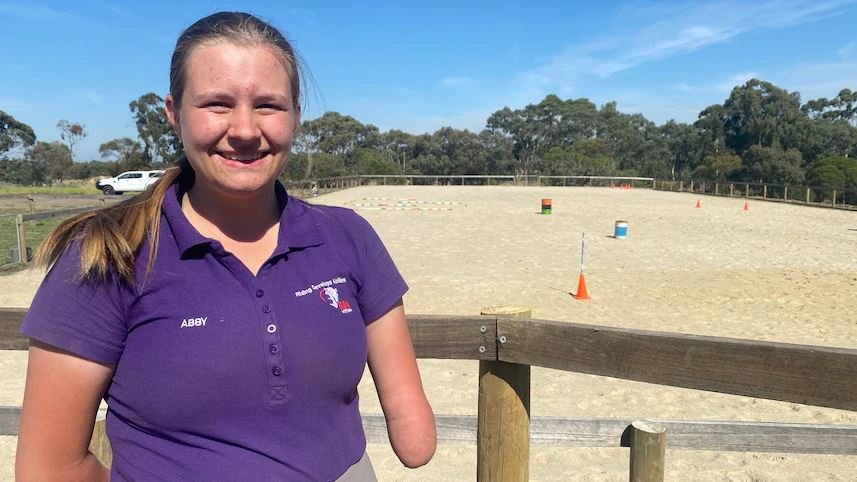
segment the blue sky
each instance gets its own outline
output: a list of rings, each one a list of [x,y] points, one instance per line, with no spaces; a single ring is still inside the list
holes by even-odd
[[[89,136],[75,148],[76,160],[98,159],[98,145],[120,136],[137,137],[128,103],[150,90],[165,96],[168,89],[168,64],[175,40],[182,29],[200,17],[221,10],[243,10],[257,14],[283,30],[301,53],[315,78],[315,88],[310,90],[304,118],[314,118],[326,111],[336,111],[385,130],[396,128],[415,133],[431,132],[445,125],[479,132],[489,114],[506,106],[517,109],[554,93],[564,99],[585,97],[600,105],[615,99],[621,112],[639,112],[659,124],[671,119],[691,123],[703,107],[724,101],[731,88],[755,76],[802,95],[803,100],[835,96],[841,88],[857,88],[857,0],[721,1],[676,2],[478,1],[387,2],[375,1],[148,1],[144,2],[0,0],[0,43],[5,49],[0,61],[0,108],[33,127],[41,141],[59,140],[58,121],[64,119],[85,124]]]

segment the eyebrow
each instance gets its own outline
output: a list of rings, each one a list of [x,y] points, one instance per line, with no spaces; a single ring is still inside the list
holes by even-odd
[[[197,93],[190,97],[194,100],[221,99],[233,98],[233,94],[226,91],[209,90]],[[267,93],[254,96],[254,100],[265,102],[266,101],[282,102],[283,103],[291,104],[290,96],[279,94],[274,94]]]

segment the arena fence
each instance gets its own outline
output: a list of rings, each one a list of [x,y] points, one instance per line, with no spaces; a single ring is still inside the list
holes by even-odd
[[[562,186],[571,187],[580,186],[622,188],[650,188],[655,190],[720,196],[741,197],[762,200],[804,204],[814,206],[857,210],[857,189],[838,189],[827,187],[741,182],[683,181],[662,180],[648,177],[618,176],[510,176],[466,175],[360,175],[297,181],[284,181],[290,192],[300,197],[311,197],[315,185],[315,194],[322,194],[349,188],[370,185],[459,185],[464,186],[487,185],[540,186]]]
[[[533,186],[580,186],[622,188],[650,188],[656,190],[753,199],[841,209],[857,210],[857,190],[847,190],[824,187],[795,186],[774,184],[696,181],[672,181],[643,177],[613,176],[532,176],[434,175],[362,175],[297,181],[283,180],[292,195],[303,198],[366,185],[438,185],[467,186],[490,185]],[[2,195],[6,209],[23,213],[15,215],[0,215],[0,269],[28,263],[45,234],[65,217],[120,201],[123,196],[84,196],[39,194],[35,195]],[[71,204],[76,207],[56,209],[59,205]]]
[[[439,443],[477,443],[477,479],[481,481],[527,481],[530,443],[575,447],[630,447],[630,481],[663,481],[665,448],[676,449],[857,455],[857,426],[777,423],[536,417],[530,418],[530,366],[536,366],[642,382],[857,411],[857,350],[616,328],[529,318],[528,311],[488,310],[484,316],[433,315],[408,316],[408,324],[418,358],[480,361],[477,417],[437,415]],[[29,341],[17,332],[26,309],[0,307],[0,350],[27,350]],[[367,415],[363,418],[368,440],[373,443],[387,443],[383,415]],[[1,407],[0,412],[0,435],[16,435],[21,407]],[[98,422],[91,448],[109,465],[109,445],[103,431],[103,421]]]
[[[851,189],[837,189],[829,187],[809,186],[803,186],[741,182],[680,181],[655,180],[653,184],[653,189],[665,191],[694,193],[708,195],[750,198],[771,201],[803,204],[813,206],[853,210],[857,209],[857,190]]]

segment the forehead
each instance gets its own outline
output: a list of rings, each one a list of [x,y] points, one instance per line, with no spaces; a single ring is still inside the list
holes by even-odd
[[[225,41],[219,41],[201,44],[190,50],[186,59],[185,69],[186,77],[186,87],[192,88],[204,84],[209,86],[213,83],[228,87],[232,84],[238,85],[243,84],[264,85],[268,87],[285,85],[286,91],[291,87],[290,77],[292,69],[282,52],[272,46],[252,44],[243,45]]]

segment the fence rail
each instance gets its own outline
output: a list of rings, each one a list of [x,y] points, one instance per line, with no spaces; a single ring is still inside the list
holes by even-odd
[[[852,210],[857,210],[857,190],[815,186],[796,186],[792,185],[739,182],[681,181],[655,180],[653,184],[653,189],[662,191],[683,192],[720,196],[752,198],[775,202],[797,203],[813,206]]]
[[[628,329],[527,318],[439,315],[408,316],[409,328],[417,356],[423,358],[477,360],[529,369],[531,365],[637,381],[857,411],[857,350]],[[778,452],[857,455],[857,426],[755,422],[693,421],[657,420],[655,424],[667,430],[670,449]],[[615,419],[536,417],[530,420],[525,442],[515,446],[528,447],[530,442],[573,447],[627,447],[635,443],[631,436],[633,419]],[[484,407],[480,404],[477,416],[437,416],[439,441],[449,443],[481,443],[480,422]],[[29,341],[17,331],[27,310],[22,308],[0,308],[0,350],[25,350]],[[366,415],[363,419],[369,441],[382,442],[386,440],[383,415]],[[0,434],[14,434],[20,414],[19,407],[1,407],[0,412]],[[526,390],[520,386],[512,388],[529,401],[529,380],[528,376]]]

